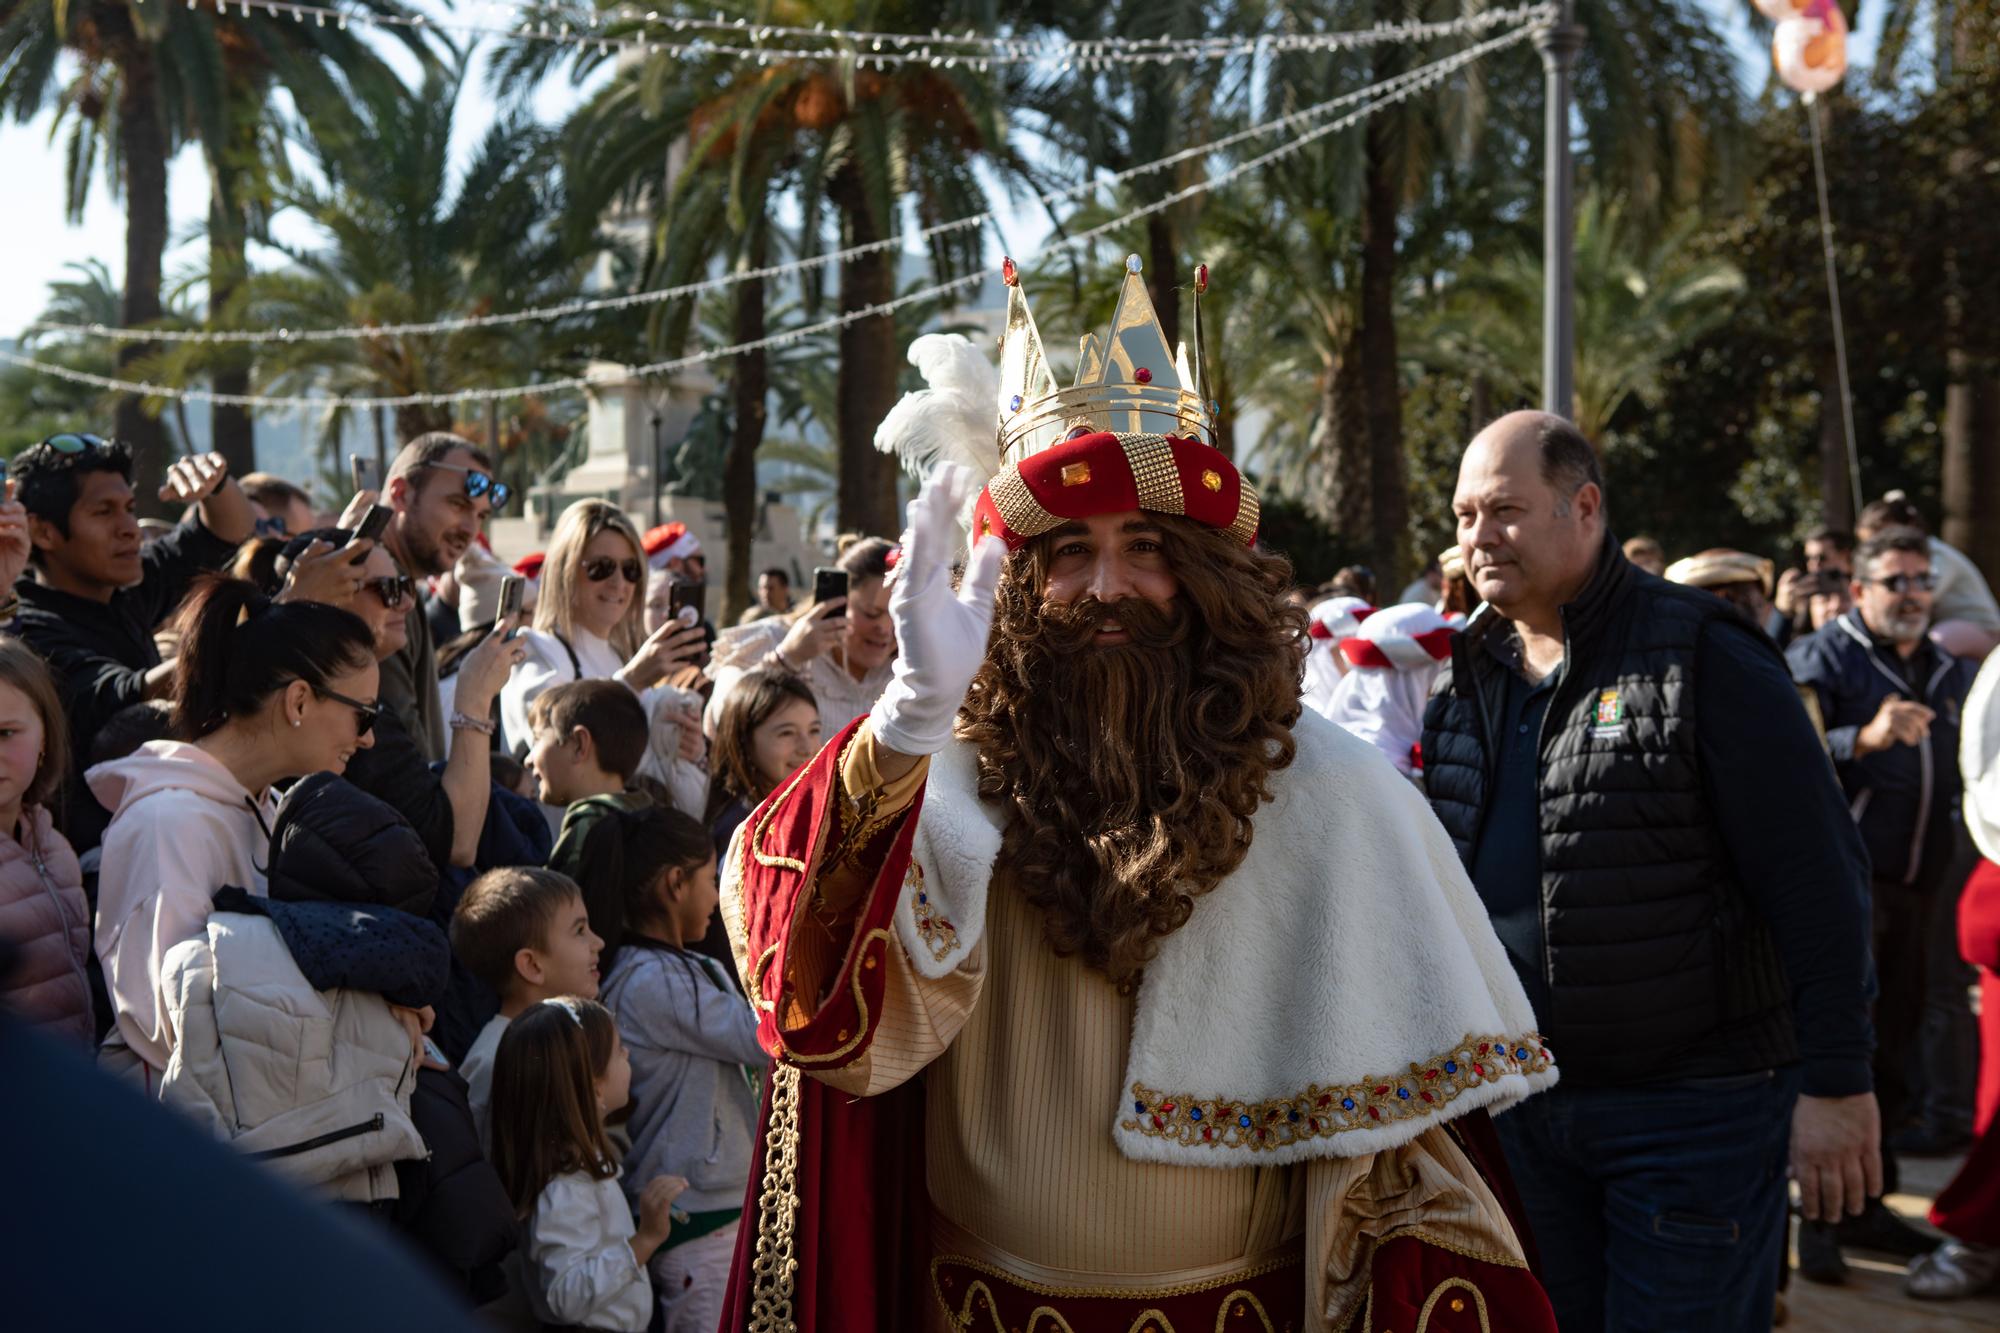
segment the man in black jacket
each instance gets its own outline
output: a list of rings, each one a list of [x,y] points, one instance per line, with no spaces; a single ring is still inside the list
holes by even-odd
[[[78,758],[66,795],[66,834],[80,854],[98,845],[108,818],[81,783],[81,768],[99,728],[118,711],[144,700],[165,697],[172,670],[154,645],[154,632],[178,606],[196,575],[223,566],[254,529],[254,512],[218,453],[175,462],[158,498],[173,507],[197,506],[193,515],[159,540],[142,546],[129,447],[89,435],[65,434],[32,446],[14,459],[10,472],[27,516],[38,580],[22,578],[15,584],[21,605],[18,634],[49,662],[70,727],[70,753]]]
[[[1954,872],[1957,816],[1962,789],[1957,761],[1962,707],[1974,675],[1974,665],[1944,651],[1931,641],[1935,573],[1929,540],[1919,529],[1890,527],[1876,533],[1857,551],[1853,580],[1854,609],[1792,645],[1786,654],[1796,680],[1817,695],[1836,769],[1871,862],[1874,942],[1881,989],[1875,1019],[1879,1047],[1874,1071],[1885,1135],[1894,1136],[1919,1109],[1909,1070],[1920,1043],[1929,970],[1928,937],[1940,889]],[[1835,1233],[1812,1226],[1800,1232],[1800,1272],[1821,1281],[1839,1281],[1845,1272],[1836,1241],[1887,1249],[1908,1256],[1928,1251],[1929,1238],[1909,1227],[1858,1236],[1850,1225]],[[1897,1184],[1894,1157],[1884,1152],[1888,1187]],[[1964,981],[1955,987],[1963,1010]]]
[[[1784,1232],[1787,1152],[1809,1218],[1859,1211],[1882,1184],[1872,1087],[1865,859],[1816,736],[1776,649],[1717,598],[1644,574],[1625,559],[1606,527],[1602,481],[1592,447],[1566,420],[1519,412],[1494,423],[1467,448],[1453,505],[1469,575],[1487,606],[1459,637],[1425,716],[1427,794],[1471,874],[1564,1071],[1562,1085],[1495,1119],[1543,1258],[1545,1283],[1565,1333],[1604,1328],[1768,1330]]]

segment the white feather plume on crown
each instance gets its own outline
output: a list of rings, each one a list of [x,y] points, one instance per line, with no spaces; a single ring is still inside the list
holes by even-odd
[[[908,348],[908,360],[921,372],[929,388],[905,394],[886,415],[874,436],[877,449],[898,456],[905,470],[922,483],[941,464],[956,463],[973,469],[982,485],[999,472],[1001,465],[998,437],[998,370],[968,337],[956,334],[930,334],[917,337]]]

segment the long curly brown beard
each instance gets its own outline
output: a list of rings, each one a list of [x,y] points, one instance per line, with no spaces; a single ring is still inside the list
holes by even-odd
[[[1011,556],[997,595],[993,640],[959,717],[957,734],[979,746],[979,792],[1011,807],[997,868],[1044,913],[1047,940],[1059,955],[1075,955],[1122,986],[1133,985],[1163,939],[1188,921],[1196,901],[1239,865],[1251,844],[1253,815],[1271,796],[1268,778],[1295,758],[1305,613],[1283,601],[1291,580],[1289,563],[1185,519],[1161,516],[1162,541],[1181,593],[1167,609],[1136,599],[1107,605],[1087,596],[1065,607],[1042,605],[1051,540],[1044,538]],[[1130,643],[1099,647],[1092,638],[1107,617],[1129,632]]]

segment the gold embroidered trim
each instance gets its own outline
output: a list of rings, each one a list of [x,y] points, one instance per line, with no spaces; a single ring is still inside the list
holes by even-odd
[[[1471,1089],[1510,1075],[1535,1075],[1553,1067],[1551,1054],[1537,1033],[1519,1037],[1469,1035],[1458,1047],[1424,1064],[1411,1064],[1407,1075],[1330,1087],[1310,1084],[1303,1092],[1273,1101],[1254,1102],[1159,1091],[1134,1083],[1130,1093],[1137,1118],[1122,1121],[1123,1129],[1193,1147],[1227,1147],[1261,1151],[1429,1116]]]
[[[1001,469],[988,484],[988,492],[1007,527],[1020,537],[1038,536],[1057,526],[1063,521],[1042,506],[1021,476],[1018,464]]]
[[[1461,1289],[1471,1294],[1475,1303],[1480,1327],[1486,1333],[1490,1333],[1490,1324],[1488,1308],[1483,1295],[1475,1284],[1464,1278],[1452,1277],[1441,1282],[1431,1293],[1421,1309],[1416,1327],[1416,1333],[1426,1333],[1433,1310],[1441,1298],[1449,1291]]]
[[[751,837],[745,839],[746,850],[763,866],[791,869],[803,873],[807,867],[803,861],[773,852],[768,852],[761,846],[777,813],[811,769],[812,765],[808,763],[795,773],[776,797],[770,800]]]
[[[974,1280],[968,1287],[965,1301],[957,1315],[953,1315],[948,1305],[944,1306],[946,1317],[961,1329],[971,1329],[974,1321],[973,1304],[980,1299],[996,1333],[1040,1333],[1046,1320],[1053,1333],[1077,1333],[1062,1313],[1050,1306],[1039,1306],[1031,1312],[1025,1325],[1010,1330],[1002,1323],[990,1288],[982,1281]],[[1278,1333],[1276,1326],[1258,1298],[1247,1290],[1238,1289],[1229,1293],[1219,1305],[1214,1327],[1215,1333],[1236,1333],[1240,1330],[1251,1330],[1252,1326],[1229,1323],[1232,1306],[1239,1318],[1250,1309],[1254,1310],[1264,1333]],[[1175,1325],[1158,1308],[1149,1308],[1133,1319],[1126,1333],[1176,1333]]]
[[[1379,1238],[1375,1243],[1378,1248],[1394,1239],[1409,1238],[1456,1255],[1479,1262],[1502,1268],[1523,1269],[1527,1267],[1525,1260],[1508,1255],[1482,1252],[1450,1241],[1421,1226],[1399,1228]]]
[[[922,868],[912,856],[904,881],[904,890],[913,891],[912,911],[918,933],[935,962],[942,962],[958,945],[957,931],[951,922],[940,915],[931,903],[924,885]]]
[[[1042,1296],[1077,1299],[1118,1299],[1138,1301],[1196,1295],[1234,1283],[1241,1283],[1290,1267],[1303,1265],[1302,1251],[1292,1249],[1250,1267],[1208,1280],[1163,1287],[1133,1288],[1111,1287],[1063,1287],[1016,1277],[995,1266],[963,1256],[947,1254],[934,1257],[931,1263],[933,1288],[942,1303],[946,1301],[940,1283],[942,1267],[948,1264],[1000,1279],[1009,1285]]]
[[[749,977],[753,1003],[762,1012],[775,1013],[775,1002],[766,999],[764,995],[763,980],[767,968],[777,952],[778,944],[773,944],[767,948],[754,964]]]
[[[872,1025],[863,987],[863,966],[852,969],[851,988],[856,1005],[858,1018],[857,1029],[834,1050],[824,1054],[805,1054],[796,1051],[782,1041],[784,1033],[780,1033],[783,1061],[796,1065],[820,1065],[840,1060],[857,1048],[869,1035]],[[869,932],[857,942],[857,959],[864,957],[869,946],[879,940],[886,946],[891,934],[888,930],[879,928]]]
[[[797,1191],[797,1149],[799,1138],[799,1071],[779,1062],[771,1073],[771,1107],[765,1136],[765,1165],[758,1196],[757,1231],[751,1274],[751,1305],[747,1326],[749,1333],[795,1333],[792,1302],[797,1265],[794,1243],[799,1197]]]
[[[1229,529],[1232,536],[1245,545],[1251,544],[1258,529],[1261,510],[1260,500],[1254,488],[1246,478],[1241,478],[1240,483],[1239,506],[1236,516]]]
[[[1180,474],[1175,462],[1171,446],[1165,437],[1154,434],[1140,435],[1120,435],[1120,442],[1133,475],[1139,507],[1144,510],[1174,515],[1185,515],[1185,503]]]

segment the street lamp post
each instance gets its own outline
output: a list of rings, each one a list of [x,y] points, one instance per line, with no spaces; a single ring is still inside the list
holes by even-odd
[[[1543,59],[1545,74],[1544,290],[1543,307],[1543,410],[1561,417],[1572,417],[1574,405],[1574,251],[1573,165],[1570,147],[1570,123],[1573,67],[1585,36],[1575,21],[1575,0],[1561,0],[1557,21],[1539,30],[1533,40]]]

